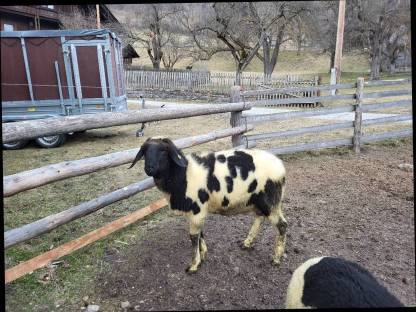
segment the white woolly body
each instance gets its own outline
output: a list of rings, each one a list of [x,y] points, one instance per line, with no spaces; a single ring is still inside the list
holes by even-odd
[[[261,191],[264,187],[268,179],[275,181],[280,181],[285,175],[285,169],[281,160],[268,152],[260,150],[247,150],[245,149],[241,151],[252,156],[255,168],[254,172],[250,170],[246,180],[242,180],[239,167],[237,167],[237,177],[233,179],[233,188],[231,193],[227,192],[226,176],[230,176],[228,161],[222,163],[216,159],[213,173],[220,183],[220,190],[210,193],[206,186],[209,170],[195,160],[187,154],[188,164],[186,175],[187,183],[186,197],[187,196],[197,202],[201,208],[201,217],[206,215],[207,213],[236,214],[246,213],[252,211],[252,207],[247,207],[246,204],[252,193],[248,192],[249,185],[256,179],[257,185],[253,193]],[[198,190],[203,189],[209,194],[209,200],[202,204],[198,197]],[[226,157],[234,155],[235,150],[227,150],[214,153],[215,157],[222,154]],[[222,202],[225,195],[229,201],[228,207],[222,207]],[[208,153],[198,155],[202,157],[208,155]]]

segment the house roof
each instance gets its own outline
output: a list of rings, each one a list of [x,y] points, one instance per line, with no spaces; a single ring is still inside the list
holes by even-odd
[[[123,57],[124,58],[137,58],[141,57],[139,55],[133,47],[129,44],[125,46],[122,51]]]

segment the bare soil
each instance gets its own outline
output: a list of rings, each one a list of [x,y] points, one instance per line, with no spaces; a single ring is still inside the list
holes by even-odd
[[[342,257],[359,263],[367,268],[384,285],[407,306],[416,304],[415,295],[415,245],[413,172],[400,169],[397,165],[405,163],[413,164],[412,144],[399,144],[395,146],[380,144],[364,148],[360,156],[348,151],[313,153],[305,153],[299,156],[288,156],[283,159],[287,170],[287,185],[284,203],[284,211],[288,224],[288,235],[285,258],[280,267],[275,267],[270,264],[276,232],[269,223],[264,224],[252,251],[241,250],[239,244],[246,236],[253,220],[251,215],[229,217],[210,215],[205,222],[204,234],[208,249],[207,257],[197,274],[187,275],[185,269],[191,258],[191,247],[186,220],[181,217],[170,217],[149,228],[142,240],[121,252],[108,249],[103,258],[111,267],[97,277],[96,301],[109,309],[119,310],[121,301],[127,301],[138,310],[267,309],[283,308],[288,283],[292,273],[301,263],[312,257],[324,255]]]

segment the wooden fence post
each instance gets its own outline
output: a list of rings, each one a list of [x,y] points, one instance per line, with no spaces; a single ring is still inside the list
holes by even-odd
[[[241,92],[241,86],[232,86],[231,88],[230,101],[232,103],[237,103],[242,101]],[[231,116],[230,123],[232,127],[237,127],[241,125],[242,125],[242,111],[234,111],[236,112],[231,112]],[[242,134],[237,134],[232,136],[232,142],[233,148],[242,144]]]
[[[360,153],[360,144],[362,133],[362,102],[363,94],[364,82],[364,78],[361,77],[357,79],[356,96],[356,102],[354,110],[355,110],[354,130],[353,143],[353,148],[355,153]]]

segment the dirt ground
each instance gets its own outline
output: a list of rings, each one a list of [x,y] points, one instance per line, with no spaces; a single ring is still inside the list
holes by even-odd
[[[303,262],[311,257],[324,255],[341,257],[361,263],[384,285],[406,305],[415,305],[415,253],[413,172],[400,169],[397,165],[405,163],[413,164],[412,143],[398,146],[376,145],[365,147],[360,155],[354,155],[351,151],[325,152],[321,155],[305,154],[299,157],[289,156],[284,159],[287,172],[287,185],[284,208],[285,215],[289,225],[285,259],[279,268],[270,264],[275,234],[275,230],[266,222],[251,251],[241,250],[238,245],[244,239],[253,220],[251,215],[229,217],[210,215],[205,222],[204,234],[208,249],[207,259],[195,275],[187,275],[184,270],[191,258],[191,247],[186,220],[182,217],[171,217],[149,228],[146,235],[136,246],[130,246],[126,254],[108,249],[103,259],[111,264],[110,269],[97,277],[96,302],[117,309],[122,301],[128,301],[139,310],[268,309],[284,307],[286,290],[292,272]]]

